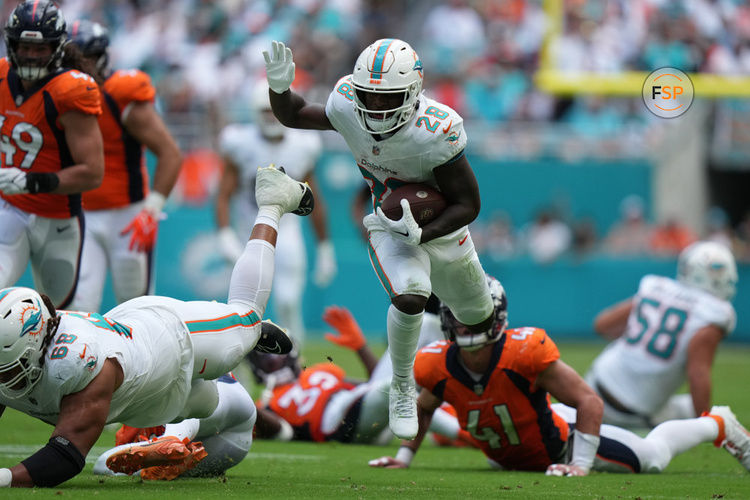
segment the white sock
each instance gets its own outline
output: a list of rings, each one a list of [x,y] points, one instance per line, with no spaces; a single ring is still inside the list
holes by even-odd
[[[423,313],[412,315],[401,312],[395,306],[391,305],[388,310],[387,321],[388,341],[394,376],[402,378],[412,378],[414,359],[416,354],[421,326]]]
[[[283,212],[279,206],[275,205],[265,205],[259,207],[257,216],[256,217],[254,225],[263,224],[267,225],[278,231],[279,222]]]
[[[269,298],[272,286],[274,270],[275,246],[266,241],[259,239],[251,239],[247,243],[243,252],[235,264],[232,273],[229,286],[228,303],[241,303],[245,308],[254,310],[263,318]]]
[[[429,429],[431,431],[451,439],[457,439],[460,428],[457,418],[444,410],[439,408],[434,412]]]
[[[644,439],[646,443],[653,446],[659,450],[658,457],[654,465],[659,470],[663,470],[674,457],[702,443],[714,441],[718,436],[719,430],[718,423],[712,417],[700,417],[692,419],[674,420],[662,423],[653,429]]]

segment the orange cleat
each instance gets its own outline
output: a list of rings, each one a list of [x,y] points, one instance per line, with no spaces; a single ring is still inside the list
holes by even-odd
[[[172,480],[176,478],[186,471],[192,469],[196,464],[208,455],[201,442],[191,442],[186,445],[191,450],[191,454],[180,463],[149,467],[141,470],[141,478],[144,480]]]
[[[142,441],[148,441],[154,438],[158,438],[164,433],[165,429],[163,425],[154,427],[140,428],[123,425],[116,433],[115,437],[116,437],[115,445],[117,446],[129,443],[136,443]]]
[[[205,450],[200,442],[190,442],[186,439],[182,440],[173,436],[166,436],[150,441],[144,441],[127,446],[109,456],[106,461],[106,466],[112,471],[118,473],[132,474],[143,469],[173,467],[179,468],[179,472],[168,478],[166,471],[160,479],[172,479],[187,470],[193,467],[206,456]]]

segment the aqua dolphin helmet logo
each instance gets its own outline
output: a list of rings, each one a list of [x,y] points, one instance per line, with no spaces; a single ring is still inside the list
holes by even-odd
[[[34,306],[30,306],[21,312],[21,317],[23,324],[20,335],[22,337],[27,334],[36,335],[41,331],[43,323],[42,312]]]
[[[414,65],[412,69],[418,72],[422,77],[423,67],[422,63],[420,59],[416,59]]]

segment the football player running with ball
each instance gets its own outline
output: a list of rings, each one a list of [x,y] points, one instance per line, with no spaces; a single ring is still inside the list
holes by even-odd
[[[368,47],[358,57],[352,74],[339,79],[325,105],[309,103],[289,89],[296,73],[291,50],[280,42],[273,41],[271,53],[264,52],[270,100],[274,113],[281,123],[289,127],[337,131],[344,137],[371,191],[374,211],[363,219],[369,234],[369,254],[373,268],[391,300],[387,316],[388,345],[393,367],[389,406],[389,424],[394,434],[405,439],[415,438],[418,428],[413,367],[424,308],[430,293],[434,292],[473,333],[487,332],[492,323],[492,300],[467,225],[477,217],[480,207],[478,184],[464,152],[467,140],[462,118],[450,108],[422,95],[422,64],[416,52],[405,41],[382,38]],[[447,200],[447,208],[429,224],[418,226],[406,201],[402,201],[403,215],[400,220],[389,220],[379,207],[393,190],[407,183],[426,183],[438,189]]]
[[[200,301],[185,302],[167,297],[145,296],[125,302],[105,314],[56,311],[49,300],[29,288],[8,288],[0,290],[0,373],[0,408],[7,406],[54,425],[48,445],[10,469],[0,469],[0,487],[55,486],[75,476],[84,468],[85,458],[107,423],[120,422],[133,427],[150,427],[189,418],[205,418],[225,409],[215,380],[236,366],[251,349],[282,353],[292,350],[292,340],[273,323],[261,322],[269,297],[274,271],[274,253],[279,221],[287,211],[304,216],[312,212],[313,198],[309,187],[288,177],[284,172],[272,166],[258,169],[256,191],[259,211],[249,240],[232,273],[227,303]],[[107,464],[112,471],[128,473],[153,466],[194,465],[201,449],[189,446],[173,436],[127,447],[109,457]]]
[[[656,427],[644,439],[625,429],[602,424],[603,402],[572,368],[562,361],[557,347],[543,329],[530,327],[507,329],[507,301],[503,287],[496,279],[488,278],[495,304],[494,327],[488,334],[474,335],[454,317],[448,308],[441,308],[442,327],[449,341],[438,341],[420,350],[415,361],[415,377],[422,389],[419,398],[419,433],[414,441],[403,441],[396,457],[382,457],[369,462],[372,467],[405,468],[409,466],[425,435],[434,412],[444,401],[454,406],[461,428],[469,432],[494,468],[545,472],[557,476],[584,476],[592,470],[619,472],[659,472],[665,469],[673,457],[701,443],[711,442],[726,449],[750,471],[750,435],[727,406],[716,406],[699,418],[667,421]],[[550,396],[554,397],[563,404],[550,404]]]

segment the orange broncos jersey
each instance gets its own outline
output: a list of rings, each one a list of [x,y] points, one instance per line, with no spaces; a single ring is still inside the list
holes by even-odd
[[[344,382],[345,373],[343,369],[333,364],[327,363],[319,363],[303,370],[295,383],[276,387],[272,391],[273,395],[268,405],[269,409],[286,420],[294,429],[295,438],[303,440],[325,441],[326,437],[321,430],[321,426],[324,409],[332,395],[339,391],[351,389],[354,385]]]
[[[559,358],[559,350],[543,329],[534,328],[508,329],[501,339],[493,345],[491,368],[479,381],[475,381],[459,361],[459,349],[457,345],[444,341],[437,341],[418,351],[414,368],[416,383],[455,407],[461,428],[469,432],[486,455],[507,469],[530,470],[545,470],[547,466],[560,460],[565,450],[568,436],[568,424],[550,408],[550,397],[543,389],[531,390],[538,374]]]
[[[148,177],[145,164],[144,146],[132,137],[125,129],[121,120],[123,111],[131,104],[137,102],[152,102],[155,97],[155,90],[148,75],[138,70],[118,70],[106,79],[101,88],[103,100],[103,113],[98,119],[104,142],[105,164],[105,175],[101,186],[94,190],[86,192],[83,196],[84,208],[88,210],[99,210],[126,206],[143,199],[148,193]]]
[[[20,77],[11,69],[7,58],[1,58],[0,63],[0,167],[15,167],[32,172],[56,172],[75,164],[67,145],[63,128],[58,121],[59,116],[71,110],[93,115],[101,115],[100,94],[98,87],[89,75],[75,70],[61,70],[45,78],[27,92],[23,90]],[[7,195],[0,193],[7,202],[26,212],[49,218],[69,218],[81,212],[81,195],[63,195],[51,193]]]

